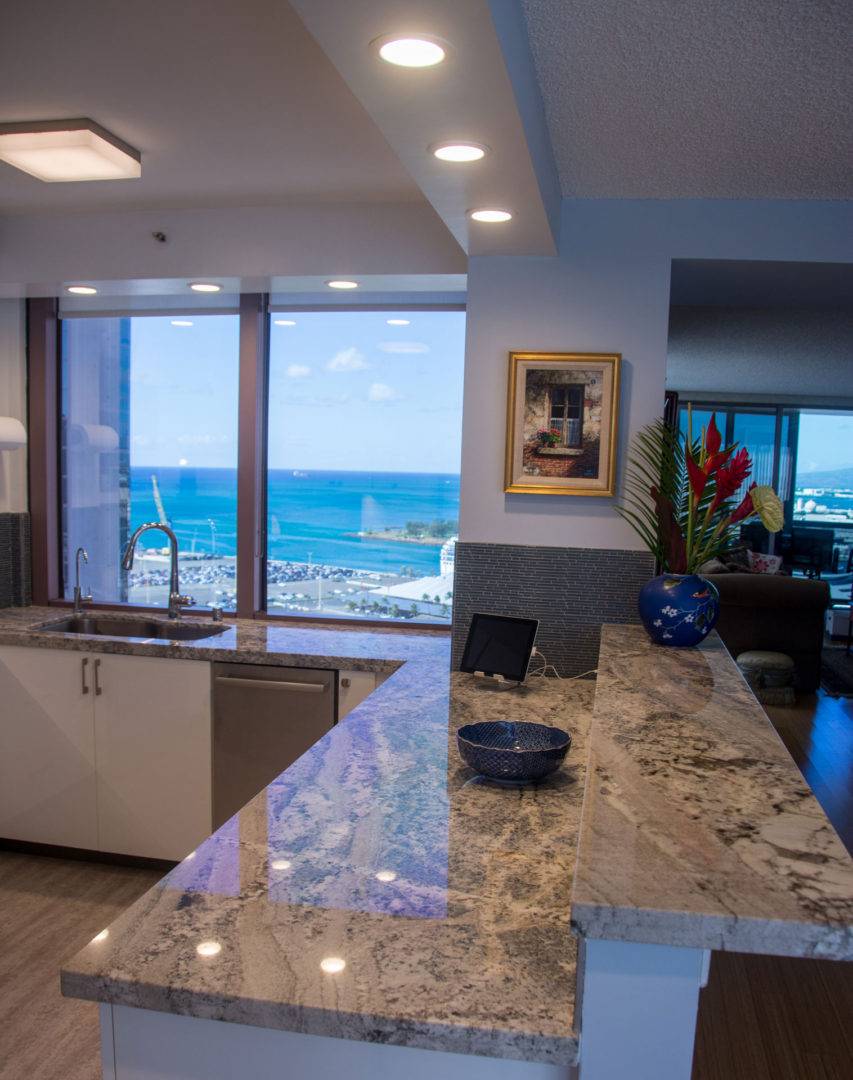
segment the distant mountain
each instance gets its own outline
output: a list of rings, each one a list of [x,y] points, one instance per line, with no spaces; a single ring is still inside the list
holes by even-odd
[[[844,469],[818,471],[807,473],[797,473],[797,483],[799,487],[817,487],[827,489],[853,489],[853,467],[843,468]]]

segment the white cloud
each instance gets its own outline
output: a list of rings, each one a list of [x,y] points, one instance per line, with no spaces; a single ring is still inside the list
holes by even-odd
[[[330,371],[337,372],[358,371],[366,369],[370,366],[366,361],[364,355],[358,351],[355,347],[351,347],[336,354],[326,365],[326,369]]]
[[[311,370],[309,366],[295,363],[289,365],[285,372],[285,376],[292,378],[303,377],[309,375]]]
[[[368,392],[368,401],[374,403],[386,403],[401,399],[403,395],[399,393],[390,386],[386,384],[378,383],[374,383],[370,388]]]
[[[430,352],[430,347],[425,343],[411,341],[388,341],[379,343],[379,348],[386,353],[399,354],[422,354]]]

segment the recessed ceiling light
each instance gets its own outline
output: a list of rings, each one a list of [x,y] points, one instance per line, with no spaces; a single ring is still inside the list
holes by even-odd
[[[464,163],[481,160],[489,150],[485,145],[471,142],[450,142],[434,144],[429,148],[432,154],[443,161]]]
[[[79,295],[93,295],[97,293],[96,287],[79,285],[77,286],[67,286],[67,292]]]
[[[202,956],[215,956],[222,950],[222,946],[219,942],[210,940],[212,941],[205,941],[196,946],[196,952]]]
[[[185,327],[189,327],[193,326],[193,322],[188,320],[172,320],[170,324],[174,326]]]
[[[512,218],[512,214],[508,211],[497,208],[484,208],[468,211],[470,217],[476,221],[493,223],[498,222],[506,222]]]
[[[89,119],[78,118],[69,120],[18,122],[0,124],[0,159],[45,182],[62,182],[138,178],[141,174],[141,155],[137,150]]]
[[[279,319],[281,320],[274,320],[274,324],[280,326],[294,326],[296,325],[295,321],[291,320]]]
[[[345,290],[350,289],[354,289],[358,287],[358,283],[350,280],[342,280],[336,279],[327,281],[326,285],[331,288]]]
[[[413,68],[432,67],[442,62],[448,54],[451,47],[448,42],[432,35],[417,33],[398,33],[383,36],[374,40],[371,45],[377,52],[381,59],[393,65]]]
[[[202,293],[216,293],[222,290],[222,286],[214,283],[199,282],[195,282],[190,284],[189,287],[194,291]]]
[[[410,325],[410,320],[406,319],[392,319],[394,318],[386,320],[388,325],[397,326],[401,326]]]

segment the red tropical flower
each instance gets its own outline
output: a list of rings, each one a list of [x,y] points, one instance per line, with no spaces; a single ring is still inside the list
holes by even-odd
[[[751,494],[752,489],[756,487],[756,483],[753,482],[742,501],[732,514],[729,520],[729,524],[735,524],[747,518],[755,512]]]
[[[752,468],[752,462],[746,449],[742,447],[725,467],[719,469],[715,477],[716,490],[711,510],[715,510],[722,501],[731,497],[748,477]]]

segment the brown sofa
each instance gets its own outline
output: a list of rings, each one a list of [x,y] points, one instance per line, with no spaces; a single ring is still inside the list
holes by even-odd
[[[821,580],[779,575],[744,573],[717,573],[704,575],[718,588],[720,596],[720,613],[716,629],[733,658],[744,651],[760,649],[781,652],[791,657],[796,665],[795,687],[802,692],[816,691],[820,681],[820,669],[826,610],[830,603],[830,586]]]

